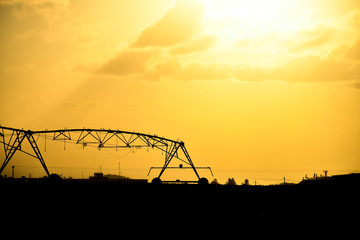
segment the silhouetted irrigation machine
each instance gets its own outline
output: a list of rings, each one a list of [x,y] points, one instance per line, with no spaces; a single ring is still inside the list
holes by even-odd
[[[116,149],[127,148],[136,148],[149,147],[160,150],[165,153],[165,161],[163,167],[151,167],[149,171],[148,176],[152,169],[160,169],[159,175],[151,181],[155,184],[162,184],[161,176],[167,168],[192,169],[199,181],[183,181],[186,182],[197,182],[200,184],[207,184],[208,180],[199,176],[197,169],[208,169],[212,172],[210,167],[195,167],[195,166],[185,146],[184,142],[148,134],[118,130],[94,129],[82,128],[84,129],[69,129],[51,130],[33,131],[0,126],[0,143],[3,143],[5,154],[5,159],[0,169],[0,175],[15,153],[15,152],[20,151],[33,157],[39,160],[47,175],[50,176],[50,173],[42,156],[34,136],[43,136],[45,139],[45,149],[47,139],[64,142],[64,147],[66,142],[74,142],[83,146],[95,146],[100,149],[103,148],[112,148]],[[178,167],[169,167],[169,163],[175,158],[189,166],[184,168],[181,163]],[[27,140],[33,150],[33,153],[25,150],[21,147],[24,140]],[[184,155],[185,159],[178,157],[181,150]],[[167,181],[171,183],[176,181]]]

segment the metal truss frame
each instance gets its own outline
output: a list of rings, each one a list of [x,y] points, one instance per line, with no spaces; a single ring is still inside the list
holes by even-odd
[[[165,161],[158,176],[159,179],[168,167],[173,158],[176,158],[189,166],[194,172],[199,181],[200,177],[194,164],[185,146],[184,142],[148,134],[118,130],[94,129],[85,128],[81,129],[67,129],[53,130],[33,131],[0,126],[0,143],[3,143],[5,154],[5,159],[0,169],[0,175],[15,153],[15,152],[20,151],[38,159],[49,177],[50,174],[34,137],[34,135],[40,135],[44,134],[46,142],[47,136],[53,135],[51,140],[60,141],[64,141],[64,148],[66,142],[74,142],[77,144],[82,144],[84,149],[85,146],[96,146],[99,150],[103,148],[113,148],[117,149],[124,148],[132,148],[151,147],[163,151],[165,154]],[[34,154],[24,150],[21,147],[26,138],[34,152]],[[179,152],[183,152],[185,159],[179,158]],[[155,169],[159,167],[151,167]],[[210,169],[209,167],[204,167]]]

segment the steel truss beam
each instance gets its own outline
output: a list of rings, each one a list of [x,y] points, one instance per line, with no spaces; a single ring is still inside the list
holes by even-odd
[[[59,140],[64,141],[64,148],[66,142],[73,142],[77,144],[82,144],[83,148],[87,146],[97,147],[99,150],[103,148],[113,148],[117,149],[126,148],[134,148],[149,147],[158,149],[165,153],[165,161],[158,177],[159,179],[167,168],[174,157],[191,167],[198,179],[201,179],[192,160],[182,141],[177,141],[154,135],[119,130],[93,129],[67,129],[53,130],[33,131],[0,126],[0,143],[3,143],[5,154],[5,159],[0,169],[0,175],[4,169],[12,158],[16,151],[21,151],[39,160],[47,175],[50,175],[42,155],[34,138],[34,134],[40,136],[44,135],[46,142],[47,136],[53,135],[52,140]],[[26,138],[34,152],[33,154],[21,149],[21,145]],[[183,152],[185,159],[181,159],[179,156],[179,151]],[[9,135],[9,140],[5,140]],[[11,132],[8,134],[4,134],[7,132]]]

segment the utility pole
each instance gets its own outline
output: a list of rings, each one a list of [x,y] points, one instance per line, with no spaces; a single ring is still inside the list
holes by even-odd
[[[119,180],[121,175],[120,166],[120,162],[118,162],[118,166],[119,176]]]
[[[15,166],[13,164],[12,166],[12,178],[14,178],[14,170]]]
[[[283,178],[284,182],[284,186],[285,184],[285,177]]]

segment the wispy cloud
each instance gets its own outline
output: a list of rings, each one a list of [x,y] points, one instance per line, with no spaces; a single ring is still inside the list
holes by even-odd
[[[140,73],[146,71],[146,65],[149,60],[156,55],[158,51],[152,50],[126,50],[121,52],[111,59],[106,62],[98,69],[97,73],[104,74],[108,74],[124,76],[133,73]]]
[[[67,5],[69,2],[69,0],[0,0],[0,4],[5,5],[21,4],[32,5],[38,5],[51,3],[62,4]]]
[[[359,89],[360,91],[360,81],[356,81],[351,83],[350,82],[350,87],[357,89]]]
[[[206,51],[212,46],[213,46],[216,41],[216,36],[210,35],[204,35],[197,38],[193,39],[186,43],[170,50],[170,53],[176,55],[189,54],[189,53]]]
[[[337,60],[329,59],[322,59],[318,57],[310,56],[296,58],[283,65],[276,69],[274,73],[274,77],[281,80],[292,82],[316,82],[337,81],[352,80],[357,79],[360,74],[360,64]]]
[[[196,34],[200,27],[204,9],[204,5],[196,1],[184,0],[175,3],[174,7],[169,9],[158,21],[150,25],[140,32],[134,43],[130,46],[135,47],[162,46],[171,46],[179,44],[192,38]]]

